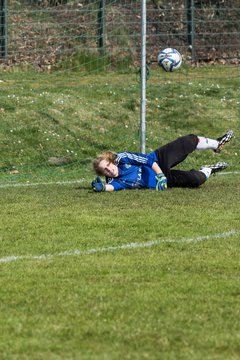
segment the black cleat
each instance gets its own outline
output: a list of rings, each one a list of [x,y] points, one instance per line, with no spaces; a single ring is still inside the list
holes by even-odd
[[[230,130],[222,136],[216,139],[218,141],[218,145],[217,149],[213,150],[215,151],[213,152],[220,153],[224,145],[232,139],[234,135],[232,130]]]
[[[227,163],[223,162],[219,162],[213,165],[206,165],[202,166],[200,170],[204,168],[210,168],[211,170],[211,174],[214,174],[225,169],[229,166]]]

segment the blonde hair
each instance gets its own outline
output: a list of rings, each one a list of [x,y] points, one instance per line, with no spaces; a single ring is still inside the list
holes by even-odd
[[[99,167],[100,162],[103,160],[105,160],[110,163],[115,163],[116,156],[117,155],[110,151],[107,151],[97,156],[97,158],[93,160],[92,164],[93,170],[98,176],[104,175]]]

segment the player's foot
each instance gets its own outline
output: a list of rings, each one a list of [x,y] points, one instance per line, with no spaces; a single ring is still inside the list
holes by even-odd
[[[227,163],[223,162],[219,162],[213,165],[206,165],[202,166],[200,170],[201,170],[205,168],[211,169],[211,174],[214,174],[225,169],[229,166]]]
[[[232,130],[230,130],[222,136],[216,139],[218,141],[218,145],[217,149],[213,150],[215,151],[213,152],[220,153],[224,145],[232,139],[234,135]]]

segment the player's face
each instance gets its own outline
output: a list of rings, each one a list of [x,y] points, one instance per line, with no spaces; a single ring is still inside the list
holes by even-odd
[[[117,177],[118,175],[118,167],[114,164],[105,160],[100,161],[100,162],[98,167],[101,172],[104,176],[111,177]]]

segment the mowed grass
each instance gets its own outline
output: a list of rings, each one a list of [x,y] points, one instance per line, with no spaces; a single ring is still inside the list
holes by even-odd
[[[212,176],[200,189],[168,189],[165,193],[151,190],[95,194],[91,191],[90,184],[92,179],[91,160],[100,151],[109,149],[139,151],[139,77],[126,74],[106,74],[86,75],[75,73],[38,74],[33,72],[1,72],[0,118],[1,171],[0,184],[0,244],[1,289],[0,296],[0,358],[4,360],[96,360],[101,359],[232,360],[239,359],[240,348],[239,301],[239,240],[240,236],[239,127],[239,69],[224,67],[189,69],[184,67],[179,73],[167,74],[152,69],[148,85],[147,114],[147,152],[185,133],[195,133],[215,137],[232,127],[236,136],[219,155],[211,151],[195,152],[181,165],[182,169],[197,168],[203,164],[224,161],[229,163],[229,174]],[[57,167],[48,167],[48,159],[52,156],[66,157],[70,164]],[[68,180],[81,180],[67,185],[40,184]]]
[[[4,230],[1,235],[1,259],[15,256],[23,258],[0,263],[1,269],[0,317],[1,337],[0,343],[1,359],[167,359],[239,359],[239,237],[240,191],[238,175],[219,175],[212,178],[200,189],[172,189],[163,193],[152,191],[128,191],[111,194],[95,194],[87,189],[87,184],[62,186],[51,185],[1,189],[1,220]],[[147,243],[156,240],[163,241],[151,246],[120,249],[122,245]],[[95,253],[86,253],[94,248]],[[42,255],[46,258],[33,258]]]

